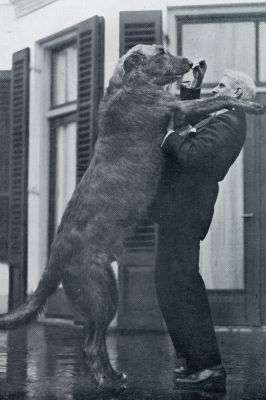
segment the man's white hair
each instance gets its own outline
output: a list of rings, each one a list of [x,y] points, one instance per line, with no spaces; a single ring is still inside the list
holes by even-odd
[[[254,98],[256,94],[256,87],[252,79],[246,74],[240,71],[233,70],[229,69],[226,69],[223,74],[223,75],[227,77],[231,80],[232,84],[235,89],[241,88],[243,92],[240,97],[242,99],[250,100],[254,99]]]

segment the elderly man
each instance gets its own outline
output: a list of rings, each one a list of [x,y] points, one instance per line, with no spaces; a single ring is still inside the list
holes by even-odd
[[[162,177],[155,207],[159,229],[159,242],[156,266],[156,286],[159,304],[178,358],[182,362],[175,371],[175,384],[178,389],[197,389],[225,391],[226,374],[221,361],[205,286],[199,271],[199,256],[200,242],[206,236],[211,222],[218,193],[218,182],[223,180],[229,169],[239,154],[245,140],[246,130],[246,122],[244,112],[237,110],[223,110],[208,117],[192,127],[168,132],[162,144],[162,150],[165,155],[165,168]],[[227,70],[213,91],[216,96],[225,95],[243,99],[253,99],[256,91],[253,82],[245,73]],[[199,98],[200,88],[207,64],[203,61],[193,69],[194,79],[191,86],[181,85],[181,99]]]

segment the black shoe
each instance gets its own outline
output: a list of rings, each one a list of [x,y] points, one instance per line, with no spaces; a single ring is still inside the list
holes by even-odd
[[[177,375],[175,379],[175,388],[181,390],[197,390],[210,392],[214,392],[225,393],[226,391],[226,373],[223,367],[220,365],[216,366],[185,376]]]

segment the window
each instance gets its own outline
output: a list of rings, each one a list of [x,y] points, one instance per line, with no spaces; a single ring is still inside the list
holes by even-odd
[[[265,44],[266,38],[266,22],[261,22],[259,25],[259,80],[262,82],[266,82],[266,61],[265,63],[266,57],[266,48]]]
[[[52,240],[59,224],[66,205],[70,198],[76,186],[77,152],[77,78],[78,74],[77,69],[77,46],[76,42],[71,42],[59,47],[51,49],[51,85],[50,108],[47,115],[50,125],[50,224],[50,241]]]
[[[206,59],[208,66],[205,79],[205,83],[213,83],[217,81],[217,77],[222,75],[223,71],[228,68],[241,70],[249,75],[255,80],[256,74],[255,37],[255,24],[252,22],[237,22],[233,23],[227,22],[222,22],[212,23],[208,22],[206,23],[200,23],[184,24],[182,30],[182,54],[186,55],[189,59],[194,60]]]
[[[29,291],[35,289],[40,275],[49,255],[49,248],[66,204],[77,182],[81,178],[88,166],[93,152],[93,145],[97,137],[97,108],[103,93],[104,79],[104,18],[99,16],[92,17],[37,41],[32,61],[31,78],[32,83],[30,101],[30,126],[31,144],[29,148],[29,214],[28,223]],[[63,300],[61,305],[49,299],[47,315],[68,316],[72,314]]]
[[[56,49],[52,51],[52,100],[51,98],[52,107],[58,106],[72,102],[77,100],[77,48],[76,43],[65,47],[60,49]]]
[[[219,17],[215,15],[197,17],[194,15],[189,18],[182,16],[176,17],[177,29],[177,45],[178,53],[186,56],[194,61],[204,58],[207,60],[208,66],[205,79],[205,86],[211,86],[217,82],[217,76],[220,76],[225,69],[229,68],[243,71],[252,77],[258,86],[264,86],[266,82],[266,73],[265,62],[266,52],[264,43],[266,38],[266,15],[262,13],[260,14],[225,16]]]
[[[54,173],[55,173],[55,187],[51,194],[54,199],[54,226],[56,230],[61,220],[66,204],[70,198],[76,186],[76,166],[77,162],[76,157],[77,152],[76,128],[76,122],[71,116],[68,118],[61,118],[54,122],[55,126],[52,130],[52,134],[54,137],[52,142],[55,147]]]

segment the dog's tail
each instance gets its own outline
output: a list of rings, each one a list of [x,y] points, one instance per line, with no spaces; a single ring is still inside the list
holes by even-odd
[[[26,302],[12,312],[0,315],[0,329],[4,330],[13,329],[23,325],[37,318],[39,314],[43,309],[45,304],[48,297],[55,292],[61,280],[61,275],[57,269],[58,268],[53,268],[49,264],[44,271],[42,276],[39,282],[36,290],[31,294]]]

